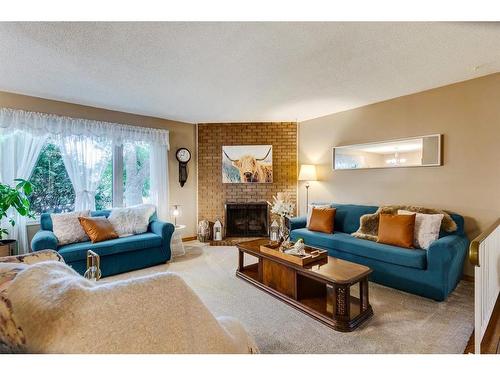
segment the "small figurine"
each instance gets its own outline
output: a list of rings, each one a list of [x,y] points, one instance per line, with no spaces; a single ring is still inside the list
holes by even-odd
[[[285,253],[292,255],[295,255],[302,256],[306,254],[305,251],[305,245],[303,241],[303,239],[298,239],[294,245],[288,250],[285,250]]]

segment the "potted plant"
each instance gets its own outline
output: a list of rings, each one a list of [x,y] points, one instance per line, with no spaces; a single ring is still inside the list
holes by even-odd
[[[23,179],[14,179],[18,184],[14,187],[0,183],[0,256],[12,255],[16,246],[16,240],[3,238],[8,234],[7,228],[3,227],[3,224],[6,220],[12,227],[16,224],[14,219],[10,215],[14,209],[19,215],[34,218],[34,216],[30,209],[30,204],[27,197],[32,191],[32,185],[30,182]]]

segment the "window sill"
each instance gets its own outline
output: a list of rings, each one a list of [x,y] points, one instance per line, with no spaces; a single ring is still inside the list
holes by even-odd
[[[29,220],[26,222],[26,226],[32,226],[39,225],[40,223],[40,217],[35,217],[37,218]]]

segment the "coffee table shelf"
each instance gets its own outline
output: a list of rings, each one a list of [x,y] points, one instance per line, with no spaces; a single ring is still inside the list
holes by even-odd
[[[373,315],[373,311],[368,299],[368,279],[371,269],[365,266],[330,257],[316,264],[303,267],[260,252],[260,245],[267,243],[268,239],[259,239],[241,243],[237,245],[239,252],[239,262],[236,274],[239,277],[318,320],[336,330],[345,332],[354,330]],[[244,265],[244,257],[245,253],[257,258],[258,262],[248,265]],[[351,294],[351,286],[359,283],[359,299]]]
[[[254,264],[245,266],[243,270],[239,272],[243,273],[246,276],[256,281],[258,281],[258,264],[256,263]]]

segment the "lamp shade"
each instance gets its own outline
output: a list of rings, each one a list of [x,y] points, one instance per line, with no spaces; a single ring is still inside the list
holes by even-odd
[[[301,181],[316,181],[317,179],[316,166],[314,165],[303,164],[302,166],[301,164],[298,180]]]
[[[170,210],[170,215],[175,218],[176,218],[182,215],[181,206],[179,205],[171,205]]]

